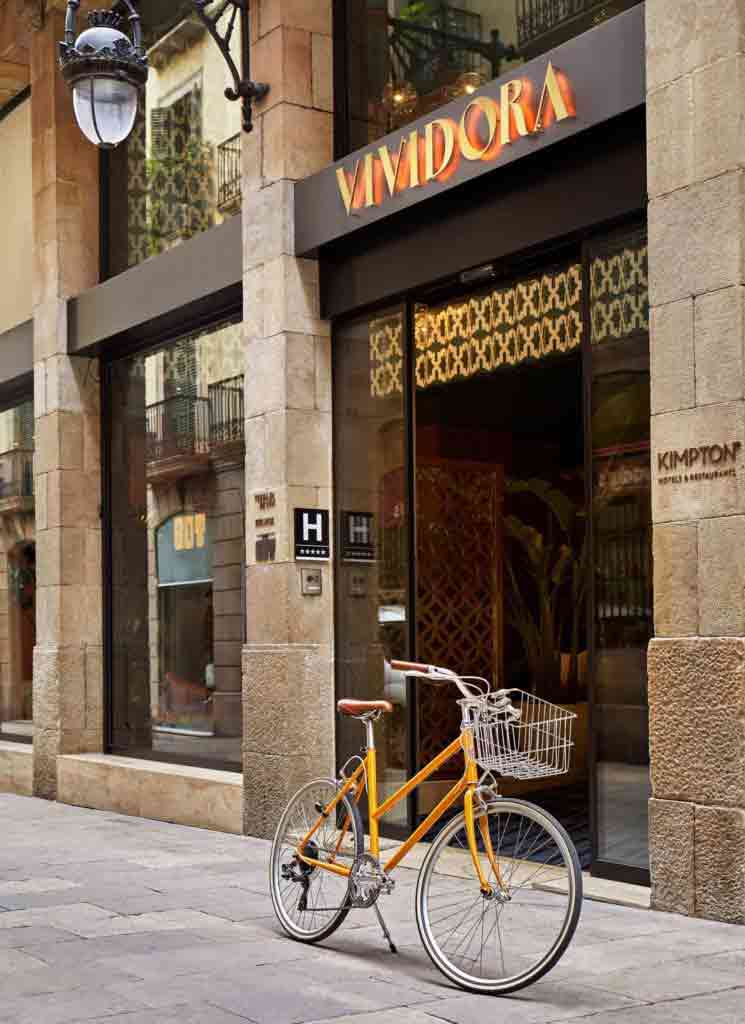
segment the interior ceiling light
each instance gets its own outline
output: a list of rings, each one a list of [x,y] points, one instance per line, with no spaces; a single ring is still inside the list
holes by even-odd
[[[419,97],[416,89],[409,81],[389,81],[383,89],[382,101],[383,107],[388,111],[394,114],[407,115],[413,113],[416,109]]]

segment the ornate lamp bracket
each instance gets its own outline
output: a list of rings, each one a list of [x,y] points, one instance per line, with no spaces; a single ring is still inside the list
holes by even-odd
[[[247,133],[252,130],[252,102],[262,98],[270,91],[267,84],[253,82],[250,78],[250,43],[249,0],[192,0],[193,7],[220,50],[231,73],[234,85],[225,90],[225,95],[228,100],[235,101],[240,99],[242,104],[242,127]],[[240,72],[230,51],[230,43],[235,27],[238,21],[240,25],[241,47],[241,65]],[[220,24],[227,14],[227,18],[223,28]]]

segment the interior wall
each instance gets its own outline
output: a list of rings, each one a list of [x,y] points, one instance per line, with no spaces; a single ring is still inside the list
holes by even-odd
[[[26,100],[0,121],[0,169],[4,186],[0,190],[0,223],[3,227],[3,244],[0,257],[0,333],[32,317],[32,223],[31,102]]]

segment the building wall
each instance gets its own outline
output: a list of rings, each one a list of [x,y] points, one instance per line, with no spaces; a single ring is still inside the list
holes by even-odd
[[[657,908],[745,924],[745,376],[743,368],[745,235],[741,119],[745,2],[738,0],[647,0],[647,104],[650,267],[655,634],[649,650],[650,732],[653,797],[649,806],[653,902]]]
[[[3,227],[3,243],[0,258],[0,333],[32,317],[32,258],[33,254],[31,168],[31,101],[27,99],[0,122],[0,171],[2,175],[2,187],[0,191],[0,223]]]
[[[201,35],[195,42],[166,59],[158,54],[157,43],[151,56],[151,67],[145,94],[148,153],[152,152],[151,143],[151,113],[155,108],[169,105],[194,87],[200,88],[202,117],[201,130],[202,140],[207,145],[210,164],[211,188],[213,202],[217,187],[217,146],[241,131],[240,104],[227,102],[224,95],[225,89],[233,85],[232,78],[222,55],[204,28]],[[234,60],[240,65],[239,27],[231,40],[230,52]],[[214,223],[221,223],[224,218],[219,210],[214,211]]]
[[[652,882],[656,907],[745,923],[745,299],[745,215],[741,127],[745,0],[647,0],[648,132],[656,634],[649,651],[653,798],[651,804]],[[305,597],[291,552],[293,506],[332,507],[330,329],[321,319],[317,264],[293,255],[293,183],[330,163],[332,150],[332,0],[259,0],[251,5],[253,75],[272,84],[269,96],[256,107],[256,130],[243,140],[244,317],[241,352],[246,382],[246,643],[243,648],[245,831],[269,836],[288,794],[298,782],[334,769],[333,582],[330,566],[323,569],[323,597]],[[4,184],[0,199],[6,253],[0,307],[0,331],[29,317],[32,309],[31,183],[35,194],[34,284],[40,616],[34,675],[34,785],[37,796],[56,797],[59,759],[103,750],[103,718],[98,363],[68,354],[66,300],[97,282],[97,159],[73,128],[70,100],[59,81],[54,44],[62,34],[62,17],[55,9],[34,38],[34,147],[32,168],[30,103],[0,123]],[[739,443],[733,475],[662,485],[661,455]],[[204,60],[204,97],[229,136],[240,112],[223,99],[224,70],[207,39],[188,59]],[[273,496],[278,548],[272,565],[256,559],[257,498]],[[226,626],[235,626],[235,563],[225,562]],[[234,508],[225,507],[225,544],[236,548]],[[223,477],[230,502],[240,501],[241,483],[233,472]]]

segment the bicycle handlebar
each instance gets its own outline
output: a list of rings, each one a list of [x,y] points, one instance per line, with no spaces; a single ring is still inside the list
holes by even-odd
[[[394,670],[406,673],[411,672],[420,672],[428,675],[432,666],[420,663],[394,660],[390,662],[391,666]]]
[[[409,676],[428,678],[433,681],[453,682],[465,698],[472,698],[476,696],[482,696],[488,689],[488,682],[485,691],[479,686],[462,679],[452,670],[442,667],[420,663],[404,661],[390,661],[391,666],[395,671],[400,671]]]
[[[521,719],[521,712],[514,707],[510,698],[510,689],[502,689],[489,693],[489,683],[485,680],[468,677],[462,678],[456,673],[449,669],[428,664],[397,660],[390,662],[391,668],[406,675],[454,683],[466,699],[482,699],[488,695],[492,706],[496,710],[504,713],[514,720]]]

